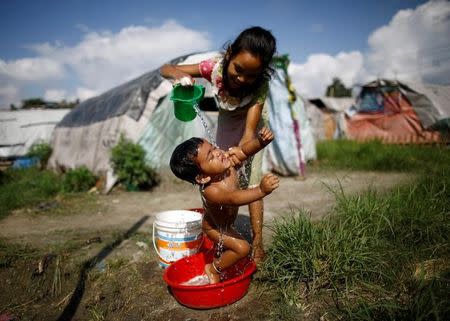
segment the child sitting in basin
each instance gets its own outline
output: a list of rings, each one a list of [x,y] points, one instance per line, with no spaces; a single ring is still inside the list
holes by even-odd
[[[177,146],[172,155],[170,165],[172,172],[180,179],[199,185],[205,211],[202,227],[205,234],[223,251],[212,262],[204,267],[211,284],[220,282],[220,275],[223,270],[249,254],[251,245],[234,229],[233,224],[237,216],[239,207],[263,198],[279,186],[279,178],[272,174],[265,175],[257,187],[243,190],[239,189],[239,178],[236,168],[244,161],[259,151],[273,140],[273,133],[267,128],[262,128],[256,137],[239,147],[232,147],[226,152],[219,149],[206,140],[194,137]]]

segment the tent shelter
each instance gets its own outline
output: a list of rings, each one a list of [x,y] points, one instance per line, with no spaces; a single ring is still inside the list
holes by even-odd
[[[315,98],[308,99],[307,111],[308,117],[311,123],[312,128],[316,141],[327,140],[341,138],[346,136],[345,129],[345,111],[353,105],[355,100],[351,97],[347,98],[335,97],[319,97]]]
[[[448,132],[450,113],[450,86],[444,86],[401,82],[382,79],[369,83],[363,86],[356,103],[354,110],[348,113],[346,124],[347,138],[362,141],[377,139],[387,143],[429,143],[442,142],[444,138],[437,128]]]
[[[25,109],[27,110],[4,111],[0,111],[0,157],[12,159],[26,155],[30,147],[36,143],[50,143],[52,133],[55,127],[71,109]]]
[[[96,174],[111,177],[110,150],[118,141],[122,132],[129,139],[140,144],[146,150],[148,164],[157,168],[167,167],[170,156],[174,148],[181,142],[193,136],[209,138],[199,117],[189,122],[182,122],[174,117],[173,104],[170,98],[172,83],[161,77],[157,69],[81,103],[62,120],[55,129],[53,137],[53,153],[49,161],[49,167],[62,169],[75,168],[84,165]],[[284,175],[299,175],[301,159],[307,160],[315,158],[315,146],[305,114],[301,98],[293,105],[288,99],[289,93],[286,72],[277,67],[277,72],[270,84],[270,94],[266,102],[269,107],[271,121],[277,140],[270,145],[273,150],[267,153],[268,157],[264,163],[267,171],[274,170]],[[217,108],[208,83],[198,79],[206,88],[205,98],[200,107],[211,111],[203,112],[202,117],[214,138],[217,115]],[[175,59],[170,63],[189,64],[196,63],[218,54],[216,51],[185,56]],[[296,135],[294,129],[295,123],[300,129]],[[275,120],[275,115],[283,115],[280,119]],[[112,186],[107,182],[106,186]]]

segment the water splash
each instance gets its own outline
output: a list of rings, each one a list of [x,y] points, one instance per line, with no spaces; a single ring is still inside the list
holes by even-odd
[[[249,184],[249,174],[251,170],[251,161],[247,160],[243,162],[241,167],[238,172],[239,176],[239,185],[243,188],[247,188]]]
[[[224,251],[224,244],[223,231],[221,227],[219,230],[220,232],[219,241],[216,247],[215,257],[220,258],[222,255]]]
[[[216,148],[217,146],[217,144],[211,131],[207,125],[207,124],[204,118],[203,118],[201,110],[199,108],[198,104],[194,104],[193,107],[199,117],[202,124],[205,129],[209,142],[215,146]]]

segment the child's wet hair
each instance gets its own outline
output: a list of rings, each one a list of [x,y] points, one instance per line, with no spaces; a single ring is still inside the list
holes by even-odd
[[[223,61],[223,70],[225,77],[230,62],[236,55],[243,51],[246,51],[260,58],[262,63],[263,71],[257,82],[251,87],[256,87],[260,86],[262,82],[270,80],[273,69],[269,66],[276,51],[276,40],[270,31],[258,26],[254,26],[242,31],[236,39],[226,48],[227,52]]]
[[[170,167],[172,171],[175,176],[181,179],[192,183],[197,184],[195,178],[201,173],[200,169],[196,163],[195,160],[198,154],[198,149],[204,141],[202,138],[193,137],[183,142],[177,146],[172,154],[170,161]]]

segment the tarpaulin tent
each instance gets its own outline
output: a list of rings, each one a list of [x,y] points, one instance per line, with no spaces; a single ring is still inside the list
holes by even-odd
[[[172,83],[161,77],[158,68],[101,95],[82,102],[59,123],[54,132],[53,141],[53,152],[48,165],[53,168],[73,168],[84,165],[97,174],[111,173],[110,150],[118,141],[122,133],[129,139],[140,144],[146,151],[147,163],[156,168],[167,167],[170,156],[174,148],[181,142],[193,136],[209,138],[198,116],[191,122],[182,122],[174,117],[173,104],[170,98]],[[306,116],[300,97],[293,104],[288,99],[287,73],[278,67],[277,71],[270,85],[270,94],[266,102],[272,112],[271,124],[277,137],[276,142],[270,145],[274,149],[266,154],[270,156],[270,161],[266,161],[266,171],[273,170],[285,175],[298,175],[300,171],[300,158],[306,160],[315,158],[315,145]],[[175,59],[170,63],[188,64],[197,63],[218,54],[216,51],[189,55]],[[212,111],[201,113],[214,138],[217,118],[217,112]],[[205,102],[210,104],[209,110],[216,109],[210,86],[206,81],[196,79],[206,87]],[[287,123],[276,124],[274,115],[280,114]],[[298,134],[295,134],[295,123],[299,128]]]
[[[354,109],[348,112],[346,124],[347,138],[362,141],[377,139],[387,143],[427,143],[442,142],[445,138],[437,129],[444,129],[450,117],[450,86],[444,86],[396,81],[381,79],[369,83],[363,86],[359,95]]]
[[[38,143],[50,143],[52,133],[55,127],[71,109],[21,109],[12,111],[0,111],[0,157],[5,158],[15,158],[25,156],[32,145]]]
[[[351,107],[354,103],[356,99],[349,97],[317,97],[308,99],[307,112],[316,141],[335,139],[346,137],[345,128],[345,111]]]

